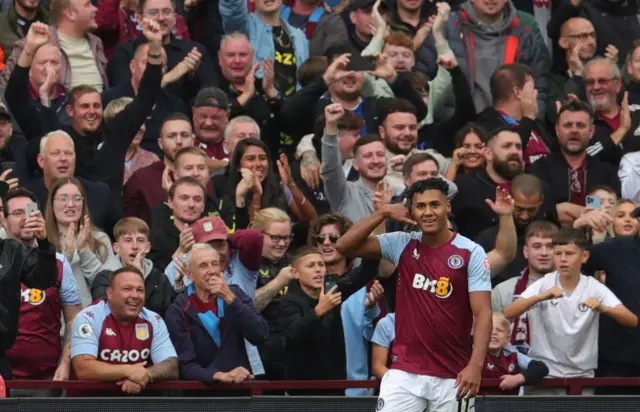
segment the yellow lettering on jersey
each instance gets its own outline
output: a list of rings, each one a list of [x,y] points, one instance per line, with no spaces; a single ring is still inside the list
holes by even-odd
[[[270,275],[270,271],[268,269],[266,270],[259,269],[261,270],[259,270],[261,277],[269,277]]]

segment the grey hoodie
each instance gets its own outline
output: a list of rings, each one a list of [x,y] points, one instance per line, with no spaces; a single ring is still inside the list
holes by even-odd
[[[475,105],[478,110],[488,107],[492,105],[492,100],[490,88],[490,79],[492,75],[504,60],[506,41],[506,33],[516,16],[516,11],[511,1],[507,2],[504,9],[502,18],[496,23],[489,25],[479,20],[470,0],[461,5],[461,9],[467,13],[472,24],[460,20],[473,33],[475,46],[474,48],[475,52],[475,73],[471,76],[474,80],[472,87],[472,93]]]

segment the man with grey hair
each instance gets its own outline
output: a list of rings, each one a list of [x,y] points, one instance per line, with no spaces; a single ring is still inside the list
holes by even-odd
[[[585,96],[594,111],[594,121],[595,131],[591,139],[590,147],[586,151],[592,156],[597,155],[600,160],[610,163],[617,168],[624,153],[631,151],[632,147],[631,141],[635,136],[626,137],[631,127],[631,120],[628,102],[628,96],[626,91],[621,104],[617,103],[617,95],[621,92],[622,83],[621,74],[617,65],[607,58],[598,57],[588,62],[585,66],[584,72],[585,82]]]
[[[260,139],[260,128],[253,118],[244,115],[232,118],[225,129],[224,134],[227,152],[232,155],[238,142],[250,138],[255,138]]]
[[[54,182],[58,179],[73,177],[75,173],[76,155],[74,141],[68,133],[62,130],[57,130],[49,133],[40,140],[40,152],[37,158],[38,165],[42,171],[41,176],[34,177],[27,181],[23,186],[36,195],[41,211],[45,213],[49,191]],[[102,229],[107,233],[111,234],[114,225],[123,215],[107,184],[97,181],[93,181],[80,177],[76,177],[86,190],[88,206],[93,224]]]
[[[165,318],[171,339],[177,351],[180,365],[180,379],[185,380],[195,380],[209,382],[235,383],[254,379],[245,343],[245,338],[251,345],[261,345],[265,340],[268,333],[267,323],[254,306],[251,298],[237,285],[229,285],[223,276],[219,253],[208,243],[196,243],[191,248],[187,256],[187,275],[192,281],[184,292],[179,295],[167,311]]]

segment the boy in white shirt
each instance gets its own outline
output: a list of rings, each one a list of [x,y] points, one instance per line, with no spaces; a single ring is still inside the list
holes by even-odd
[[[528,318],[531,325],[531,347],[528,355],[532,358],[544,362],[549,368],[549,376],[558,378],[593,377],[598,357],[598,333],[599,317],[601,313],[611,317],[623,326],[633,328],[638,325],[638,317],[629,311],[607,287],[593,278],[580,274],[581,266],[590,257],[587,248],[590,244],[582,231],[575,229],[562,229],[553,239],[555,271],[547,274],[526,289],[520,298],[505,308],[504,313],[507,318],[513,319],[528,311]],[[566,394],[566,389],[537,388],[526,392],[538,394],[555,395]]]

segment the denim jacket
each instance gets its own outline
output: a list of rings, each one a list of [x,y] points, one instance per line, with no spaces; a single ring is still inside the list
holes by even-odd
[[[225,33],[241,32],[247,35],[254,50],[254,62],[261,62],[269,58],[273,59],[275,55],[275,48],[272,31],[272,27],[267,24],[255,13],[249,13],[246,0],[220,0],[219,7]],[[309,56],[309,48],[308,41],[304,32],[290,25],[287,21],[283,19],[282,24],[292,41],[296,58],[296,64],[298,68]],[[255,75],[259,78],[262,78],[262,69],[260,68]]]

